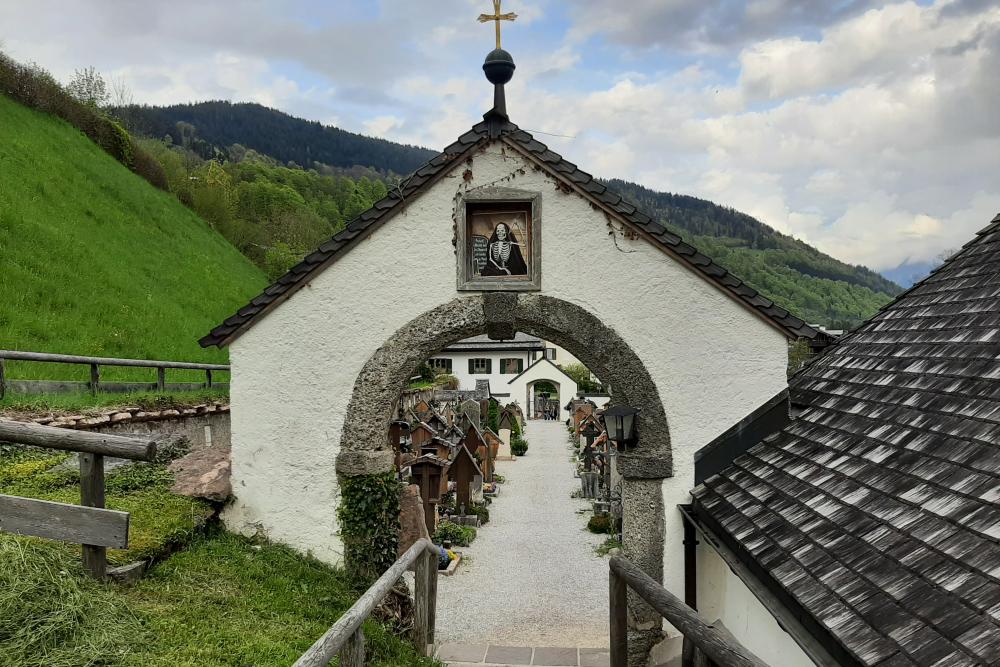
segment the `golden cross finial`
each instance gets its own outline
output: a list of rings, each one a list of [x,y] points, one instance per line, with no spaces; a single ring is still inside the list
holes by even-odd
[[[494,10],[494,14],[481,14],[478,18],[479,23],[485,23],[491,21],[495,21],[496,37],[496,48],[501,49],[501,21],[513,21],[518,17],[514,12],[503,14],[501,12],[501,0],[493,0]]]

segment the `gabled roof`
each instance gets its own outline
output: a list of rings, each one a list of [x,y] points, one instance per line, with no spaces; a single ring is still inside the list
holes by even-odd
[[[503,351],[508,350],[530,350],[540,351],[545,349],[545,343],[540,338],[517,331],[513,339],[501,341],[492,340],[486,334],[463,339],[447,346],[434,356],[446,356],[448,352],[491,350]]]
[[[282,302],[354,245],[393,216],[414,196],[437,181],[455,164],[492,141],[498,140],[537,164],[565,186],[631,227],[647,240],[668,253],[791,337],[815,338],[819,334],[816,330],[760,294],[735,276],[592,177],[507,120],[498,126],[495,121],[483,120],[407,178],[397,187],[295,266],[246,305],[198,341],[203,347],[227,345],[261,317]]]
[[[520,373],[507,382],[511,384],[530,371],[536,366],[544,362],[552,366],[558,373],[575,383],[572,377],[568,376],[562,369],[547,358],[541,357],[532,363]]]
[[[1000,658],[1000,214],[978,236],[935,271],[803,369],[790,382],[793,401],[805,407],[797,418],[693,490],[695,512],[802,621],[845,665],[998,665]]]

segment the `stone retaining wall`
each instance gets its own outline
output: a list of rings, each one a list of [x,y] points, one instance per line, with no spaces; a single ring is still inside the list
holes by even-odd
[[[212,403],[177,409],[147,410],[137,407],[118,407],[95,414],[37,417],[29,420],[35,423],[57,427],[79,429],[114,434],[152,434],[174,438],[185,438],[194,450],[210,447],[229,447],[231,439],[230,432],[230,408],[228,404]]]

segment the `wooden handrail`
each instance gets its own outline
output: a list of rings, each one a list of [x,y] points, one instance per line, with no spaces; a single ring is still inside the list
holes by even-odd
[[[91,392],[96,394],[100,388],[100,366],[107,366],[153,368],[157,370],[156,388],[160,391],[165,390],[166,384],[165,373],[167,369],[197,370],[204,371],[206,378],[205,387],[213,388],[213,371],[230,371],[230,365],[186,362],[113,358],[8,350],[0,350],[0,399],[4,398],[7,384],[5,368],[5,360],[90,365],[90,380],[88,384]]]
[[[610,632],[611,636],[610,657],[611,667],[627,667],[627,589],[630,588],[671,624],[700,651],[719,667],[769,667],[748,650],[725,633],[704,622],[697,612],[668,591],[634,564],[622,556],[613,556],[610,561]]]
[[[156,439],[97,433],[21,422],[0,420],[0,441],[68,451],[74,451],[134,460],[149,461],[155,460],[157,448]]]
[[[104,455],[146,461],[155,461],[157,446],[154,439],[94,433],[28,423],[0,420],[0,441],[40,447],[79,452],[81,502],[79,506],[0,495],[0,530],[67,541],[81,541],[84,568],[93,578],[104,579],[107,571],[106,549],[109,545],[123,549],[128,543],[128,513],[105,510]]]
[[[82,364],[104,366],[117,366],[174,369],[209,370],[218,370],[227,371],[231,369],[229,365],[186,362],[113,358],[47,353],[7,350],[0,350],[0,359],[54,363]]]
[[[427,646],[432,644],[435,620],[438,547],[424,537],[412,545],[355,603],[350,609],[295,662],[293,667],[325,667],[340,652],[340,667],[360,667],[365,664],[363,623],[404,573],[416,564],[415,621],[413,642],[420,656],[427,656]]]

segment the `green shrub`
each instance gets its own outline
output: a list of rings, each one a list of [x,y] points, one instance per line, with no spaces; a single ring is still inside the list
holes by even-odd
[[[516,437],[512,435],[511,438],[511,453],[516,456],[522,456],[526,454],[529,445],[527,441],[520,437]]]
[[[0,52],[0,91],[26,106],[59,117],[82,132],[90,139],[117,160],[158,188],[166,189],[166,175],[159,163],[137,146],[126,129],[95,106],[78,100],[52,77],[46,70],[35,64],[22,65]]]
[[[590,532],[598,534],[606,534],[610,533],[611,525],[610,517],[606,515],[595,515],[588,520],[587,528]]]
[[[399,484],[393,472],[345,478],[342,488],[342,500],[337,512],[345,551],[345,568],[361,588],[366,588],[393,564],[397,558],[399,523]]]
[[[488,507],[484,504],[475,504],[467,511],[477,516],[481,525],[488,523],[490,519],[490,515]]]
[[[465,526],[446,521],[441,521],[434,533],[431,540],[436,544],[441,544],[446,541],[451,543],[456,546],[469,546],[476,537],[477,533],[476,529],[470,526]]]

